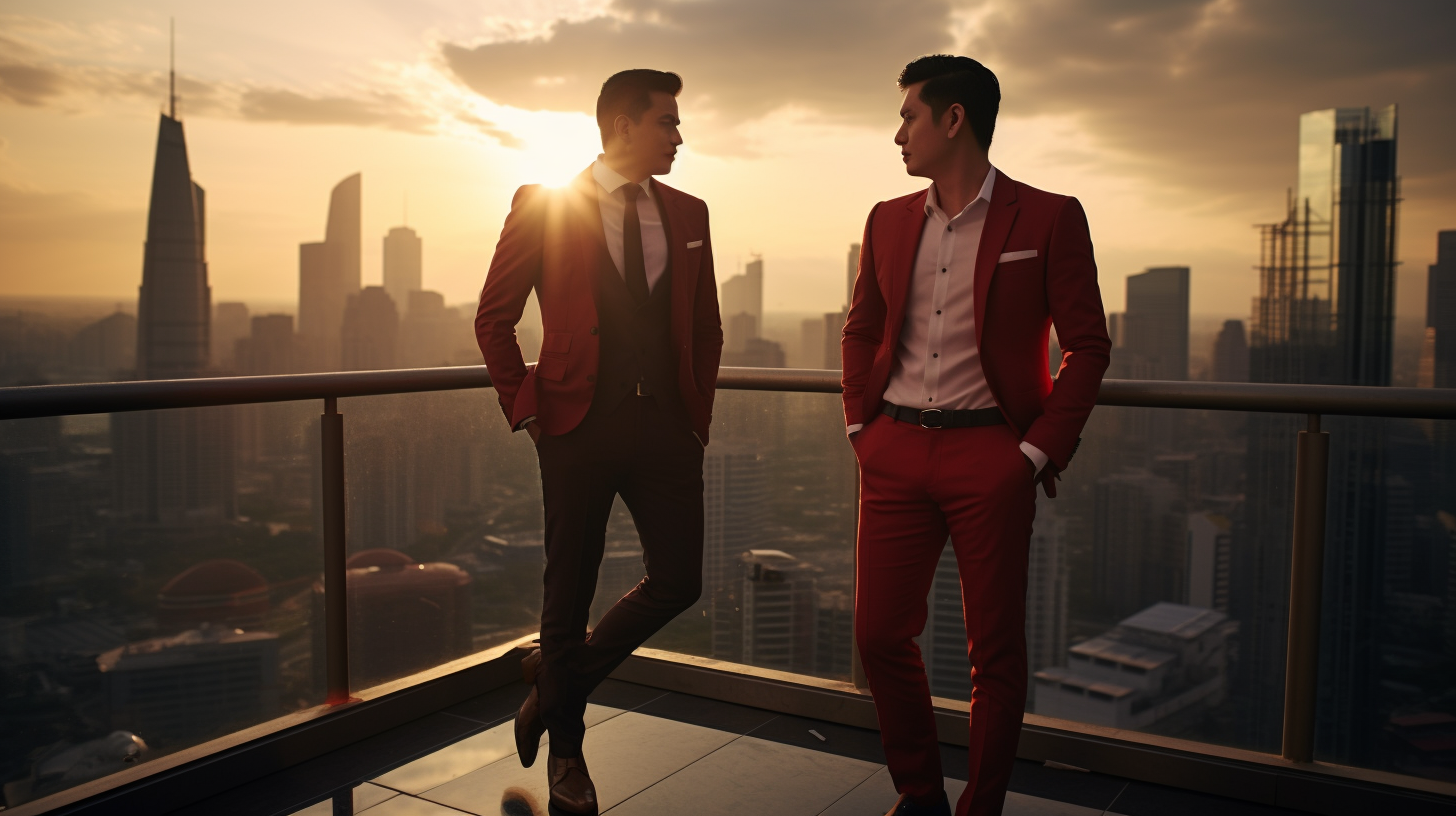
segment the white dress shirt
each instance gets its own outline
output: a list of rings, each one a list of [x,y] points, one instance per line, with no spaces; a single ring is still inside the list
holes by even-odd
[[[977,197],[952,218],[940,208],[934,183],[928,188],[925,206],[926,218],[906,297],[905,319],[898,341],[895,358],[884,397],[886,402],[914,409],[962,410],[992,408],[997,406],[982,368],[975,336],[975,270],[980,241],[997,174],[993,166],[989,170]],[[1022,441],[1021,449],[1040,472],[1049,458],[1032,444]],[[863,425],[850,425],[847,432],[857,432]]]
[[[598,200],[608,251],[619,273],[625,277],[624,251],[625,185],[632,183],[606,164],[603,156],[599,156],[592,166],[592,174],[597,184]],[[649,291],[653,289],[666,270],[668,261],[668,247],[666,233],[654,195],[650,177],[639,183],[645,194],[638,196],[636,203],[640,221],[645,270]]]

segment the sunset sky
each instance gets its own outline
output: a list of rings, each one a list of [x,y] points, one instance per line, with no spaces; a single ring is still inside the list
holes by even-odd
[[[843,300],[843,258],[874,202],[925,186],[905,175],[893,140],[899,97],[893,80],[905,62],[927,52],[974,55],[1000,75],[1004,97],[991,160],[1015,179],[1082,199],[1089,214],[1108,309],[1122,307],[1124,277],[1152,265],[1190,264],[1194,313],[1247,318],[1256,283],[1257,223],[1278,220],[1294,173],[1298,114],[1323,107],[1400,104],[1401,207],[1399,311],[1423,310],[1425,268],[1433,259],[1437,229],[1456,229],[1456,8],[1449,2],[1323,2],[988,0],[969,2],[838,0],[626,0],[611,2],[253,0],[247,3],[7,0],[0,7],[0,295],[85,295],[133,302],[140,279],[146,207],[159,112],[166,99],[168,19],[176,17],[180,104],[195,178],[208,192],[208,256],[214,299],[286,306],[297,300],[297,244],[322,239],[330,188],[349,173],[364,173],[364,282],[380,282],[381,238],[404,219],[424,237],[424,284],[457,303],[475,299],[515,186],[565,181],[600,150],[591,110],[601,80],[624,67],[655,67],[681,73],[684,147],[667,182],[708,201],[720,281],[756,252],[765,256],[766,309],[804,312],[837,309]]]

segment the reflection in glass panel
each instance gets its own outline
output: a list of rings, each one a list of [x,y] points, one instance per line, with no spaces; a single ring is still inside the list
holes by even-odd
[[[1331,462],[1320,658],[1320,683],[1316,727],[1317,759],[1447,780],[1456,779],[1456,763],[1448,747],[1456,740],[1456,618],[1451,614],[1456,605],[1456,521],[1452,521],[1456,500],[1456,422],[1394,419],[1332,418],[1325,423],[1330,434]]]
[[[351,687],[357,690],[421,671],[538,630],[542,588],[543,532],[539,471],[529,436],[510,433],[498,409],[493,389],[348,399],[341,401],[345,440]]]
[[[1026,711],[1040,715],[1226,745],[1252,746],[1248,718],[1261,688],[1242,683],[1239,646],[1248,629],[1240,620],[1238,592],[1248,588],[1235,580],[1235,543],[1244,519],[1245,414],[1100,407],[1095,410],[1054,500],[1040,494],[1029,554],[1026,632],[1030,678]],[[952,548],[945,548],[928,601],[930,615],[920,641],[933,695],[967,701],[971,688],[958,570]],[[1272,716],[1277,731],[1282,686]]]
[[[722,391],[718,392],[711,441],[705,453],[705,499],[704,589],[700,601],[648,642],[648,647],[847,681],[851,672],[853,570],[857,473],[853,453],[844,435],[842,405],[839,395]],[[593,612],[593,621],[643,577],[641,550],[629,515],[619,501],[608,534],[608,546]]]
[[[314,460],[307,451],[317,445],[317,404],[293,403],[0,422],[0,678],[1,760],[6,806],[14,806],[316,703],[322,698],[314,678],[310,591],[322,570],[321,551],[312,508]]]

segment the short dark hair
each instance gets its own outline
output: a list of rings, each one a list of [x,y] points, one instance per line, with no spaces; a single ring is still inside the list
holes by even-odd
[[[968,57],[937,54],[920,57],[906,65],[898,79],[898,86],[902,91],[912,85],[924,82],[918,97],[929,106],[937,122],[952,104],[959,103],[964,109],[973,134],[982,149],[989,150],[992,139],[1001,96],[998,79],[992,71],[979,62]]]
[[[617,116],[624,114],[636,123],[652,104],[650,93],[655,92],[667,93],[675,97],[680,93],[683,85],[681,77],[675,73],[646,69],[629,69],[614,74],[603,83],[596,104],[596,118],[604,146],[614,130],[613,124]]]

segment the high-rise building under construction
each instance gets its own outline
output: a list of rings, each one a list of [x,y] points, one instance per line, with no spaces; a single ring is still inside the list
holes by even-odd
[[[1308,112],[1300,117],[1298,179],[1282,221],[1261,227],[1260,290],[1254,302],[1249,375],[1252,382],[1389,386],[1391,369],[1398,178],[1396,171],[1397,117],[1394,105],[1382,109],[1344,108]],[[1380,740],[1378,637],[1382,608],[1384,514],[1386,499],[1383,469],[1385,427],[1379,419],[1351,418],[1324,421],[1331,438],[1317,733],[1319,758],[1364,765]],[[1296,434],[1302,423],[1280,415],[1254,415],[1249,423],[1247,541],[1237,548],[1235,614],[1243,621],[1241,674],[1253,745],[1268,750],[1278,747],[1283,697]]]

